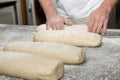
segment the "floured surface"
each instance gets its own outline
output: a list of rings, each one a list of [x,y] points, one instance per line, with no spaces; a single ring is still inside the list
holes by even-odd
[[[120,30],[109,30],[107,34],[107,37],[106,35],[104,39],[103,37],[103,45],[102,43],[101,47],[93,48],[85,48],[86,56],[86,60],[84,64],[78,65],[67,65],[65,66],[65,70],[64,77],[60,80],[119,80],[120,78],[120,44]],[[8,26],[3,26],[5,27],[0,27],[0,33],[3,33],[1,34],[0,35],[0,47],[2,47],[9,42],[20,41],[18,40],[25,41],[32,41],[32,33],[34,33],[35,29],[35,27],[28,27]],[[5,80],[23,80],[21,79],[20,79],[3,75],[2,76],[1,74],[0,79]],[[10,35],[6,35],[9,34],[10,32]],[[2,36],[5,35],[7,36]],[[8,29],[5,29],[6,28]]]
[[[67,79],[72,80],[119,80],[120,78],[120,46],[119,41],[120,43],[120,38],[104,38],[103,41],[103,43],[101,47],[95,48],[85,48],[86,53],[87,57],[85,64],[81,65],[76,65],[78,66],[70,65],[72,66],[66,65],[65,68],[65,76],[60,80],[69,80]]]

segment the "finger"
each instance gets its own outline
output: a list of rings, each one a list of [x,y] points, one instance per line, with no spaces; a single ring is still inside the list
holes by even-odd
[[[56,29],[55,25],[52,25],[52,30],[56,30]]]
[[[88,28],[88,30],[90,33],[93,27],[93,25],[95,21],[94,11],[92,11],[87,22]]]
[[[100,20],[96,31],[97,34],[101,33],[101,30],[103,26],[103,20]]]
[[[46,30],[49,30],[51,26],[48,22],[46,25]]]
[[[91,31],[91,32],[96,33],[97,28],[99,23],[99,20],[96,20],[93,25],[93,27]],[[100,22],[100,24],[101,24],[101,23]]]
[[[92,19],[90,19],[88,23],[88,31],[91,32],[95,21],[94,18]]]
[[[54,25],[55,24],[51,23],[49,29],[54,30],[55,28],[54,29]]]
[[[74,23],[66,18],[64,18],[65,22],[66,25],[70,26]]]
[[[52,26],[52,30],[57,30],[56,24],[53,24]]]
[[[107,19],[104,23],[102,33],[100,34],[104,35],[107,31],[107,27],[108,21]]]

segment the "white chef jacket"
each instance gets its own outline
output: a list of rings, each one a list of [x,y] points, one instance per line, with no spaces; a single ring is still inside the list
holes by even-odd
[[[58,0],[57,4],[56,5],[56,9],[59,14],[68,18],[81,18],[88,17],[93,10],[95,10],[101,5],[104,0]]]

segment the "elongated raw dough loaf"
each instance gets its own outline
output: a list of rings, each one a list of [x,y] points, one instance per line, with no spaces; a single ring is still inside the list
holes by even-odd
[[[45,30],[45,25],[40,26],[42,27],[37,28],[37,32],[35,34],[33,38],[33,41],[39,42],[42,41],[46,41],[57,42],[64,43],[77,46],[82,46],[93,47],[100,46],[102,42],[102,37],[99,35],[95,33],[88,32],[87,30],[87,26],[85,25],[82,26],[82,27],[75,25],[77,26],[67,27],[63,30]]]
[[[0,74],[3,74],[16,77],[23,78],[29,80],[57,80],[63,75],[64,69],[62,62],[60,60],[52,59],[40,56],[38,56],[30,54],[21,53],[17,52],[0,52]]]
[[[84,32],[88,32],[88,26],[85,24],[81,24],[83,25],[74,25],[70,26],[64,25],[64,29],[67,30],[77,30],[81,32],[81,31]],[[41,31],[46,30],[46,24],[43,24],[41,25],[36,28],[36,32],[37,32]],[[50,30],[51,30],[51,29],[50,28]]]
[[[73,46],[60,43],[50,42],[29,42],[25,41],[27,42],[15,42],[7,44],[4,48],[4,51],[11,51],[22,52],[27,53],[40,55],[52,58],[55,58],[63,61],[63,63],[70,64],[78,64],[82,63],[85,59],[85,54],[83,50],[84,49],[82,49],[78,47]]]

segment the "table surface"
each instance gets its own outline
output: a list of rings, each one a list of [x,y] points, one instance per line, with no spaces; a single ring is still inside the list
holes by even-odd
[[[115,30],[111,29],[110,31],[109,29],[105,37],[104,35],[103,38],[102,45],[99,47],[94,48],[90,48],[84,47],[84,49],[86,53],[86,60],[83,64],[77,65],[65,65],[65,69],[64,76],[59,80],[120,80],[120,30]],[[0,50],[2,50],[2,49],[7,43],[17,41],[32,41],[32,38],[35,32],[35,26],[22,26],[4,25],[0,25]],[[20,79],[3,75],[0,75],[0,80],[23,80],[21,79]]]

